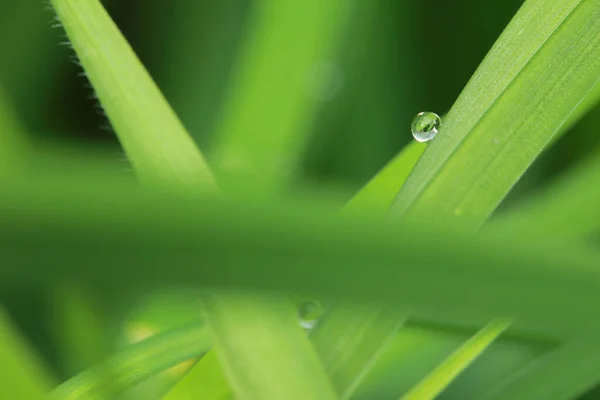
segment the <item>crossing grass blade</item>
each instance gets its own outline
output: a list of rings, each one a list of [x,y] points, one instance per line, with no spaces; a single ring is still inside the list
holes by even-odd
[[[448,357],[408,392],[401,397],[402,400],[417,400],[434,399],[445,390],[447,386],[475,360],[483,351],[489,347],[494,340],[510,326],[510,323],[504,322],[493,322],[472,337],[453,353]]]
[[[194,367],[164,398],[164,400],[193,400],[197,399],[216,400],[227,400],[231,399],[231,392],[229,383],[220,366],[216,351],[213,350],[200,359]]]
[[[553,400],[573,399],[584,394],[598,384],[600,373],[600,363],[596,357],[591,356],[600,350],[597,340],[597,330],[593,330],[582,335],[578,335],[569,342],[556,347],[530,364],[519,370],[502,382],[491,388],[486,395],[486,399],[501,400],[517,399],[532,400],[542,398]]]
[[[41,176],[26,181],[1,183],[0,214],[0,247],[7,266],[0,270],[0,289],[57,282],[68,277],[73,281],[93,282],[98,289],[128,284],[132,288],[176,284],[208,286],[243,285],[249,288],[275,289],[378,302],[389,302],[416,310],[436,311],[441,318],[454,310],[461,310],[462,315],[480,318],[508,315],[538,325],[540,330],[556,335],[569,323],[572,329],[594,326],[595,320],[585,313],[572,313],[572,309],[598,300],[598,254],[595,250],[565,243],[549,241],[542,237],[521,237],[516,233],[459,234],[434,226],[386,223],[380,220],[345,218],[309,204],[290,207],[231,203],[208,198],[191,203],[189,199],[148,193],[126,185],[114,185],[99,179],[87,186],[68,181]],[[213,243],[227,240],[227,251]],[[78,268],[80,259],[86,259],[87,269]],[[44,267],[48,262],[55,266],[51,271]],[[421,237],[431,238],[425,244]]]
[[[211,338],[208,331],[204,325],[197,324],[162,333],[126,348],[120,352],[92,368],[81,373],[62,384],[53,391],[55,398],[62,400],[79,400],[96,399],[100,395],[109,398],[117,397],[145,380],[182,362],[201,355],[207,352],[211,345]]]
[[[441,221],[466,220],[474,227],[481,225],[533,160],[558,131],[570,124],[598,100],[598,81],[600,77],[600,65],[597,61],[600,50],[597,39],[599,27],[595,15],[600,8],[599,2],[562,1],[548,8],[543,1],[527,1],[498,41],[445,119],[443,128],[419,162],[398,196],[391,211],[415,222],[423,218],[434,218]],[[532,88],[539,92],[534,103],[522,104],[515,100],[521,97],[531,98]],[[580,41],[580,49],[572,49],[573,41],[588,29],[595,30]],[[547,64],[559,64],[565,72],[556,75],[547,68]],[[558,87],[569,88],[569,101],[564,103],[563,90]],[[550,107],[553,118],[538,118],[547,113]],[[523,41],[525,36],[533,36],[533,40]],[[547,77],[542,80],[538,77],[545,72]],[[481,175],[481,165],[487,166]],[[483,335],[491,339],[495,335]],[[563,61],[566,55],[570,62]],[[494,80],[486,79],[494,75]]]
[[[404,321],[395,309],[386,307],[371,307],[367,308],[354,305],[338,305],[329,315],[324,317],[322,321],[311,336],[312,341],[317,352],[341,399],[349,399],[355,394],[360,384],[380,354],[394,338]]]
[[[586,238],[597,231],[600,226],[599,219],[600,215],[597,205],[600,200],[600,152],[596,152],[589,159],[585,160],[563,175],[522,204],[492,219],[486,229],[513,231],[516,230],[527,231],[533,234],[543,234],[554,238],[572,241],[581,238]]]
[[[166,187],[197,194],[207,190],[214,194],[215,184],[203,157],[121,34],[100,3],[96,0],[75,1],[71,0],[54,0],[53,4],[93,85],[136,171],[146,186]],[[294,341],[284,341],[289,337],[302,338],[293,335],[294,330],[299,329],[295,321],[283,319],[279,330],[273,330],[281,335],[278,349],[272,348],[268,342],[259,347],[253,346],[245,348],[246,353],[256,352],[257,357],[247,357],[248,366],[255,362],[257,371],[266,364],[260,362],[260,356],[268,358],[273,364],[292,366],[313,371],[312,379],[302,382],[306,392],[315,393],[322,391],[327,380],[325,374],[318,380],[319,364],[317,359],[304,352],[300,342],[295,345]],[[267,396],[270,392],[289,399],[300,394],[295,391],[298,387],[291,384],[297,377],[286,375],[284,367],[270,372],[280,374],[280,379],[273,375],[271,380],[257,387],[251,382],[243,379],[247,371],[230,368],[227,377],[236,384],[236,396]],[[254,303],[252,298],[247,298],[245,310],[252,310],[255,321],[271,321],[272,327],[282,311],[274,304],[263,302]],[[237,343],[229,343],[225,338],[234,336],[222,335],[216,345],[224,365],[234,365],[237,356],[224,350]],[[220,307],[217,316],[209,316],[211,321],[227,320],[227,312],[237,316],[237,310]],[[293,357],[282,358],[282,348],[289,350]],[[283,386],[277,382],[288,382]],[[242,388],[241,383],[248,385]]]
[[[217,351],[224,373],[228,378],[234,397],[241,400],[264,399],[337,399],[335,391],[319,362],[317,356],[311,346],[307,336],[299,324],[296,311],[292,303],[285,299],[261,294],[250,294],[242,292],[229,293],[221,291],[214,295],[208,291],[203,294],[203,304],[206,311],[205,316],[211,328]],[[262,315],[258,320],[253,308],[262,303],[271,311],[268,315]],[[297,353],[313,359],[312,363],[297,362],[296,357]],[[284,366],[278,363],[278,359],[293,360]],[[275,359],[268,355],[272,352],[279,356]],[[269,353],[262,350],[269,348]]]
[[[421,143],[414,141],[409,144],[396,156],[375,176],[346,204],[345,211],[368,212],[379,214],[385,213],[393,202],[398,192],[408,177],[419,158],[427,146],[425,143]]]

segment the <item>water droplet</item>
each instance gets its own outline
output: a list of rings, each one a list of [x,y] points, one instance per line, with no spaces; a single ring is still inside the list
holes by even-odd
[[[411,127],[412,134],[417,141],[422,142],[426,142],[432,140],[437,134],[442,125],[441,118],[436,114],[432,112],[421,112],[414,118]]]
[[[315,300],[307,300],[302,302],[299,306],[298,311],[299,323],[303,328],[308,330],[312,329],[317,325],[318,319],[322,316],[324,312],[324,308],[322,304]]]

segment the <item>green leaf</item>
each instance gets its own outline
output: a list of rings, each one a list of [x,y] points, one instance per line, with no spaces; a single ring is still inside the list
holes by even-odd
[[[525,3],[491,50],[444,120],[444,125],[435,139],[429,145],[401,191],[392,209],[394,213],[414,221],[424,216],[449,223],[459,219],[477,227],[486,219],[535,158],[543,149],[600,79],[600,0],[557,0],[550,5],[545,0],[530,0]]]
[[[98,178],[89,186],[61,175],[53,179],[41,172],[31,179],[0,183],[0,250],[6,262],[0,272],[0,288],[40,284],[51,284],[65,280],[91,282],[100,290],[113,290],[118,286],[149,287],[176,285],[222,286],[241,285],[250,288],[273,289],[376,302],[390,302],[418,313],[424,311],[443,320],[460,310],[460,315],[481,321],[485,317],[504,316],[518,318],[541,334],[564,335],[564,326],[576,329],[596,325],[596,320],[586,313],[571,313],[575,307],[600,301],[600,277],[597,267],[598,251],[575,244],[549,240],[541,236],[521,236],[517,233],[462,233],[422,223],[418,225],[389,223],[376,219],[339,216],[312,203],[291,206],[255,205],[251,202],[233,203],[208,198],[190,202],[189,198],[147,193],[128,184],[111,183]],[[81,259],[86,259],[86,269],[79,268]],[[226,249],[214,243],[227,243]]]
[[[215,168],[228,186],[237,186],[251,179],[252,187],[260,187],[263,193],[276,191],[298,168],[299,158],[303,154],[315,113],[327,91],[341,79],[334,59],[336,43],[353,2],[336,0],[324,2],[317,0],[306,0],[298,2],[284,2],[273,0],[261,0],[253,3],[248,26],[233,79],[232,86],[218,125],[213,152]]]
[[[384,307],[367,308],[349,304],[343,304],[334,308],[330,315],[324,317],[317,327],[311,338],[324,366],[341,398],[348,399],[354,395],[358,386],[386,346],[393,339],[404,322],[397,311]]]
[[[203,185],[214,186],[210,172],[201,154],[155,84],[99,1],[95,0],[52,0],[53,5],[94,88],[137,174],[148,185],[166,185],[180,189],[195,190]]]
[[[228,377],[235,399],[336,399],[337,397],[305,333],[299,325],[296,310],[292,303],[279,297],[239,292],[230,293],[220,291],[216,294],[203,292],[203,304],[206,311],[205,316],[213,333],[213,338],[224,374]],[[255,308],[270,310],[268,314],[256,314]],[[280,364],[280,360],[288,360],[284,365]]]
[[[162,400],[194,400],[198,399],[211,400],[229,400],[231,397],[231,392],[228,381],[220,367],[219,361],[217,357],[217,352],[213,349],[200,359],[194,367]]]
[[[345,211],[358,212],[370,212],[381,214],[387,211],[393,202],[398,192],[408,177],[416,163],[426,148],[427,144],[414,141],[409,144],[374,177],[352,198],[345,207]]]
[[[30,151],[25,132],[17,118],[14,111],[9,103],[8,95],[0,88],[0,177],[20,170],[24,162],[23,158]]]
[[[408,392],[401,397],[402,400],[419,400],[434,399],[485,350],[486,350],[497,337],[509,327],[510,323],[497,321],[491,323],[466,342],[452,354],[448,357]]]
[[[47,375],[47,370],[25,342],[12,324],[4,309],[0,309],[0,377],[2,383],[0,386],[0,398],[7,399],[23,399],[42,400],[46,398],[46,393],[51,386],[53,379]]]
[[[160,185],[196,192],[202,188],[202,183],[212,183],[211,175],[200,153],[127,43],[98,1],[55,0],[53,3],[60,18],[108,114],[135,169],[147,186]],[[268,320],[279,314],[278,309],[272,310],[263,302],[263,308],[255,307],[253,312],[258,320]],[[303,353],[297,353],[293,363],[300,365],[304,362],[308,366],[315,364],[307,357],[303,357]],[[216,346],[227,346],[226,340],[220,340]],[[280,359],[281,363],[291,364],[290,359]],[[277,358],[277,352],[269,351],[272,357]],[[256,389],[268,391],[267,386]],[[235,375],[228,376],[235,381]],[[248,299],[248,304],[252,304],[252,299]]]
[[[598,383],[600,374],[600,361],[594,356],[600,349],[598,342],[597,330],[587,332],[582,336],[578,336],[569,342],[559,346],[520,370],[516,371],[511,377],[492,388],[486,395],[486,399],[501,400],[519,399],[532,400],[542,398],[552,400],[575,399],[594,387]]]
[[[207,352],[211,345],[210,335],[205,326],[200,324],[196,324],[165,332],[126,348],[119,353],[109,358],[100,364],[72,378],[58,387],[53,392],[56,398],[67,400],[78,400],[102,398],[115,398],[124,392],[156,374],[187,360]]]
[[[545,236],[557,239],[573,241],[581,238],[585,238],[596,232],[600,224],[600,214],[597,205],[600,200],[600,151],[581,163],[520,205],[515,208],[492,219],[485,229],[528,232],[533,235],[543,234]]]

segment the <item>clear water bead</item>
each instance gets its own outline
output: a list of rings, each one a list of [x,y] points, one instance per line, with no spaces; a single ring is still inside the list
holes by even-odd
[[[320,302],[313,300],[307,300],[302,302],[299,306],[298,311],[299,323],[303,328],[308,330],[313,329],[316,325],[319,318],[323,315],[324,311],[324,307]]]
[[[442,125],[441,118],[436,114],[432,112],[421,112],[414,118],[411,127],[412,134],[415,139],[420,142],[426,142],[432,140],[437,134]]]

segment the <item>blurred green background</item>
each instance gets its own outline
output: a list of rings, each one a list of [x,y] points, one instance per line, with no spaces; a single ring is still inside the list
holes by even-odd
[[[416,113],[425,110],[445,114],[498,36],[521,4],[521,0],[484,1],[474,0],[344,0],[339,9],[345,11],[335,41],[323,59],[306,70],[306,89],[311,93],[315,114],[304,128],[304,141],[288,189],[291,193],[299,187],[340,193],[341,200],[346,200],[412,139],[409,124]],[[107,0],[104,4],[201,148],[210,155],[221,114],[235,81],[232,77],[245,67],[240,59],[258,3],[270,3],[266,0],[183,1]],[[0,6],[0,87],[34,146],[43,153],[58,152],[67,159],[85,150],[128,174],[126,159],[79,66],[74,63],[62,29],[53,29],[53,14],[41,0],[1,1]],[[63,379],[102,357],[131,322],[141,322],[132,329],[139,333],[145,319],[151,319],[153,324],[175,325],[187,322],[194,311],[184,309],[177,315],[159,309],[170,301],[141,302],[135,294],[115,296],[114,304],[95,304],[93,293],[86,289],[51,288],[41,293],[8,293],[2,299],[13,317]],[[533,166],[502,207],[507,207],[588,155],[598,144],[597,128],[600,117],[598,107],[548,150]],[[286,31],[301,35],[314,27],[300,18]],[[277,93],[268,80],[260,83],[268,94]],[[267,130],[272,116],[258,115]],[[78,342],[88,353],[78,351]],[[94,341],[93,351],[85,344]]]

